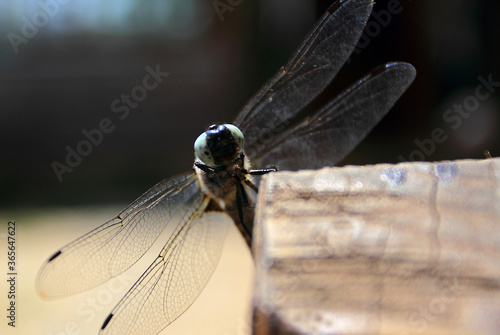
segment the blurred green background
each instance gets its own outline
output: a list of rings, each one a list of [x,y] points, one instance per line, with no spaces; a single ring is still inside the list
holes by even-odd
[[[243,105],[286,60],[318,18],[333,1],[279,0],[254,1],[168,0],[146,2],[137,0],[108,1],[104,0],[2,0],[0,4],[0,179],[0,207],[56,205],[76,205],[129,202],[160,180],[192,168],[194,139],[211,123],[232,120]],[[465,158],[481,158],[483,149],[489,149],[494,156],[499,152],[499,94],[495,91],[456,131],[443,121],[443,113],[475,92],[479,75],[500,81],[499,61],[500,57],[500,3],[495,0],[469,1],[464,0],[400,1],[401,12],[384,16],[388,8],[399,1],[376,1],[374,12],[383,19],[371,17],[372,27],[364,44],[315,104],[326,102],[379,64],[397,60],[412,63],[417,69],[417,79],[388,116],[375,130],[342,164],[364,164],[399,161],[401,156],[408,160],[417,147],[414,141],[429,138],[434,128],[443,128],[449,139],[424,158],[429,161]],[[85,138],[81,131],[95,129],[104,118],[109,118],[115,127],[74,169],[59,181],[52,167],[53,162],[65,163],[67,145],[73,149]],[[157,88],[147,92],[147,96],[122,121],[111,109],[112,102],[141,84],[148,67],[157,67],[170,74]],[[214,6],[221,3],[226,4],[225,11],[219,7],[219,14]]]

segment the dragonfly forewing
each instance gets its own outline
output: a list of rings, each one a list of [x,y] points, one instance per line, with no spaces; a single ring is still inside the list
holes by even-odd
[[[174,217],[183,215],[188,210],[183,204],[195,194],[201,193],[197,178],[192,171],[163,181],[153,187],[132,203],[114,218],[65,246],[48,258],[39,271],[36,282],[36,290],[44,298],[57,298],[84,291],[94,287],[125,271],[144,255],[161,233],[165,227]]]

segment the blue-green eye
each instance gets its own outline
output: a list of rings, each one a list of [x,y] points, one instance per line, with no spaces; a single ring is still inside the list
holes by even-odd
[[[205,132],[200,135],[199,135],[194,144],[194,148],[196,156],[205,164],[208,165],[214,165],[214,159],[207,144],[207,136],[206,132]]]
[[[195,142],[194,147],[197,158],[207,165],[214,166],[220,166],[227,165],[235,161],[240,155],[244,145],[244,138],[242,133],[236,126],[229,124],[223,124],[221,125],[213,125],[209,127],[207,131],[199,136]]]
[[[231,124],[224,124],[225,127],[230,130],[230,131],[233,136],[233,137],[237,142],[240,149],[240,150],[243,149],[244,145],[244,136],[238,127],[235,126]]]

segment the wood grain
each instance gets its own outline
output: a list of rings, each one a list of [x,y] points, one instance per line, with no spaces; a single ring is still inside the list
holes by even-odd
[[[261,183],[257,207],[253,249],[256,265],[256,281],[254,295],[254,334],[479,334],[500,334],[500,158],[436,163],[409,163],[360,167],[328,168],[312,171],[270,173]]]

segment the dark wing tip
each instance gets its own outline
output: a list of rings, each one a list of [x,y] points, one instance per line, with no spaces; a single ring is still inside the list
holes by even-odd
[[[59,250],[53,254],[48,260],[48,262],[51,262],[52,261],[62,253],[61,250]]]
[[[101,330],[104,330],[105,328],[108,324],[113,316],[113,315],[114,314],[110,313],[104,322],[101,328]]]

